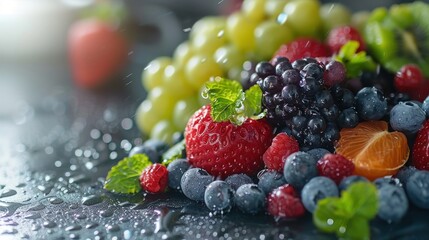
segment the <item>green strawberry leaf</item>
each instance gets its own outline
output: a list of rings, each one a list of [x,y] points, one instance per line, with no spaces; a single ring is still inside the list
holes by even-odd
[[[240,83],[236,81],[218,77],[213,80],[206,83],[206,88],[204,94],[208,96],[211,104],[211,117],[216,122],[229,121],[234,124],[241,125],[248,118],[253,118],[258,119],[264,117],[263,112],[261,115],[261,106],[262,92],[259,86],[254,86],[244,92]]]
[[[162,156],[163,162],[162,160],[162,165],[166,166],[166,167],[173,161],[184,156],[185,146],[185,141],[183,138],[183,140],[177,143],[165,152]]]
[[[357,51],[359,47],[359,42],[355,41],[349,41],[344,45],[343,45],[339,52],[335,57],[335,60],[341,62],[345,65],[347,72],[347,77],[350,78],[357,77],[364,71],[375,71],[376,67],[376,63],[364,51],[358,52]]]
[[[336,233],[337,236],[346,239],[369,239],[370,234],[368,221],[376,216],[378,208],[378,203],[377,190],[373,184],[364,182],[353,183],[347,190],[342,192],[341,198],[335,197],[326,198],[319,201],[313,214],[313,222],[317,228],[324,232],[331,233]]]
[[[104,185],[104,189],[115,193],[128,194],[133,194],[139,192],[141,189],[139,181],[139,177],[144,169],[148,166],[152,164],[149,159],[145,154],[137,154],[130,157],[127,157],[118,162],[118,164],[112,167],[107,176]]]

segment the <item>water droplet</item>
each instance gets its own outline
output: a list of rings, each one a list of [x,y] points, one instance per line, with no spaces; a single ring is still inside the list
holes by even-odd
[[[32,231],[36,231],[40,230],[41,226],[38,224],[32,224],[31,229]]]
[[[82,204],[86,206],[89,206],[101,203],[102,201],[103,203],[103,198],[101,196],[91,195],[89,196],[83,197],[82,200]]]
[[[75,231],[80,230],[83,228],[79,225],[72,225],[67,227],[66,226],[65,231]]]
[[[115,225],[117,224],[113,225],[106,225],[106,228],[107,232],[116,232],[120,230],[120,229],[119,225]]]
[[[81,237],[77,234],[70,234],[69,237],[71,239],[78,239]]]
[[[53,189],[54,185],[53,183],[48,183],[44,185],[40,185],[36,187],[45,195],[48,195],[51,191]]]
[[[26,211],[39,211],[45,209],[45,205],[44,205],[40,203],[38,203],[38,204],[32,207],[31,207]]]
[[[26,219],[36,219],[41,218],[41,217],[40,213],[36,212],[33,212],[29,214],[24,217]]]
[[[84,175],[85,174],[79,174],[79,175],[71,177],[69,180],[70,185],[72,183],[82,183],[87,181],[91,179],[89,177]]]
[[[47,220],[48,221],[44,221],[42,225],[44,226],[42,227],[49,228],[53,228],[57,226],[57,224],[55,222]]]
[[[108,217],[111,217],[113,214],[114,213],[112,209],[108,209],[100,211],[100,216],[102,217],[106,217],[104,218]]]
[[[0,193],[0,198],[8,197],[16,195],[18,193],[15,190],[11,189],[4,188]]]
[[[49,202],[52,204],[60,204],[64,202],[63,200],[57,197],[51,197],[53,198],[49,198]]]
[[[13,235],[18,233],[17,229],[16,229],[12,227],[3,227],[0,231],[0,235]]]
[[[88,229],[92,229],[100,225],[96,223],[90,223],[86,225],[85,228]]]

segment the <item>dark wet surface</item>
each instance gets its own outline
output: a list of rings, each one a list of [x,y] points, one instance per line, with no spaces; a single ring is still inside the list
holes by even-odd
[[[203,204],[190,201],[178,193],[172,192],[154,196],[141,193],[129,196],[112,194],[103,189],[104,179],[109,169],[128,153],[131,148],[143,141],[134,122],[135,109],[145,96],[140,81],[141,70],[148,61],[155,57],[155,53],[145,54],[138,51],[146,48],[137,46],[129,67],[119,78],[117,86],[101,91],[84,91],[73,86],[66,60],[21,64],[0,64],[0,239],[259,239],[335,239],[330,235],[322,234],[313,227],[310,214],[299,220],[276,222],[268,215],[249,216],[234,211],[225,215],[211,215]],[[428,211],[413,209],[400,223],[390,224],[376,220],[372,224],[372,235],[374,239],[425,239],[429,230]]]

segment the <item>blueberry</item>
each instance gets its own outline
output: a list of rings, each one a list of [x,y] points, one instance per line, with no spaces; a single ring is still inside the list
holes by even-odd
[[[300,71],[301,70],[309,63],[305,60],[303,59],[299,59],[294,61],[293,61],[291,65],[292,65],[293,68]]]
[[[133,147],[129,153],[129,155],[130,157],[136,154],[145,154],[149,159],[152,163],[159,163],[161,162],[161,158],[159,154],[155,148],[147,145],[139,145],[134,147]]]
[[[204,169],[198,168],[191,168],[184,173],[181,179],[181,189],[185,196],[192,200],[199,201],[204,201],[204,195],[206,187],[215,179],[210,175]]]
[[[284,176],[287,182],[291,185],[297,189],[301,189],[307,182],[318,174],[316,165],[317,161],[313,156],[307,153],[299,151],[289,155],[285,161],[284,172]]]
[[[349,108],[354,107],[355,101],[353,92],[350,90],[345,88],[344,90],[343,88],[343,93],[342,97],[339,100],[339,104],[343,110]]]
[[[411,175],[406,183],[406,190],[409,198],[412,203],[418,207],[426,209],[429,209],[429,171],[428,171],[420,170],[422,171],[417,171]]]
[[[283,175],[277,171],[265,169],[258,173],[258,176],[259,180],[258,185],[263,191],[266,194],[270,193],[272,190],[283,185],[287,183]]]
[[[300,75],[304,78],[310,77],[312,78],[319,79],[323,78],[323,69],[316,63],[309,63],[300,71]]]
[[[427,98],[423,101],[422,106],[421,108],[425,111],[426,117],[427,118],[429,118],[429,96],[427,97],[425,97]]]
[[[417,132],[421,127],[426,118],[426,114],[416,103],[409,101],[405,102],[401,102],[393,107],[390,112],[390,125],[394,130],[403,132],[409,134],[413,134]]]
[[[333,105],[334,103],[334,102],[333,98],[331,94],[328,90],[324,90],[316,94],[316,106],[320,108],[327,108]]]
[[[405,166],[401,168],[396,175],[396,179],[397,177],[405,188],[406,184],[406,183],[411,175],[415,172],[418,171],[414,166]]]
[[[177,159],[173,161],[167,166],[168,174],[168,186],[172,189],[180,189],[181,179],[184,173],[188,170],[190,166],[189,162],[185,159]]]
[[[402,184],[398,178],[388,176],[386,177],[381,177],[374,180],[373,182],[378,189],[379,189],[386,185],[389,185],[402,187]]]
[[[379,120],[384,116],[387,111],[387,102],[381,91],[374,87],[365,87],[358,92],[355,97],[355,103],[356,109],[360,117],[365,120]]]
[[[270,75],[271,75],[275,74],[275,70],[274,66],[270,63],[265,61],[262,61],[257,64],[255,68],[256,73],[260,76],[258,77],[264,78]]]
[[[309,212],[313,213],[316,207],[318,201],[327,197],[339,197],[339,192],[335,182],[329,178],[322,176],[318,176],[313,178],[307,183],[304,186],[301,193],[301,198],[304,206]]]
[[[322,158],[325,154],[329,153],[331,152],[326,149],[322,148],[316,148],[312,149],[306,152],[311,155],[316,159],[318,160]]]
[[[356,127],[359,122],[359,117],[357,112],[352,108],[347,108],[340,113],[338,120],[338,124],[340,128],[351,128]]]
[[[351,184],[358,182],[368,182],[370,181],[366,178],[362,176],[356,175],[351,175],[353,176],[349,176],[342,179],[339,185],[339,190],[342,191],[346,190]]]
[[[225,180],[225,182],[229,184],[234,191],[238,189],[241,185],[254,183],[253,182],[253,181],[248,175],[244,174],[233,174],[235,175],[228,176]]]
[[[153,148],[157,151],[160,156],[166,152],[170,147],[166,142],[156,139],[149,139],[142,144],[145,146],[149,146]]]
[[[232,207],[234,199],[234,192],[230,186],[230,185],[225,182],[220,180],[217,180],[210,183],[207,187],[204,193],[204,201],[206,205],[211,211],[228,212]]]
[[[291,84],[296,85],[300,82],[301,78],[299,73],[298,71],[294,69],[289,69],[291,70],[287,70],[280,76],[282,76],[283,82],[284,85]]]
[[[242,212],[251,214],[255,214],[265,209],[265,205],[266,203],[265,198],[265,194],[263,190],[255,184],[247,184],[240,186],[237,190],[235,196],[235,204]]]
[[[403,188],[398,186],[387,184],[378,189],[378,200],[379,198],[378,211],[377,216],[382,219],[389,222],[398,222],[407,212],[409,204],[406,194]]]

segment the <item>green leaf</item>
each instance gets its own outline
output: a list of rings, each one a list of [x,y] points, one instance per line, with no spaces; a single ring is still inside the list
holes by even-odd
[[[376,64],[364,51],[358,52],[357,51],[359,47],[359,42],[355,41],[349,41],[344,45],[343,45],[338,54],[335,56],[335,60],[341,62],[345,65],[347,72],[347,77],[350,78],[357,77],[364,71],[375,71],[376,67]]]
[[[316,227],[322,231],[329,233],[336,233],[337,236],[346,239],[369,239],[370,234],[368,221],[376,216],[378,208],[378,203],[377,190],[373,184],[364,182],[359,182],[351,185],[347,190],[342,192],[341,198],[333,197],[326,198],[319,201],[313,214],[313,221]]]
[[[162,160],[162,165],[166,166],[166,167],[173,161],[179,158],[183,157],[185,149],[185,141],[183,138],[183,140],[178,143],[177,143],[165,152],[162,156],[163,162]]]
[[[139,177],[144,169],[148,166],[152,164],[149,159],[145,154],[137,154],[130,157],[127,157],[118,162],[118,164],[112,167],[107,176],[105,181],[104,188],[112,192],[126,194],[133,194],[139,192],[141,189],[139,181]]]
[[[207,94],[211,104],[211,117],[216,122],[227,121],[240,126],[248,118],[260,119],[265,115],[261,111],[262,90],[256,85],[244,92],[240,83],[236,81],[218,77],[213,80],[206,83],[206,89],[204,94]]]

